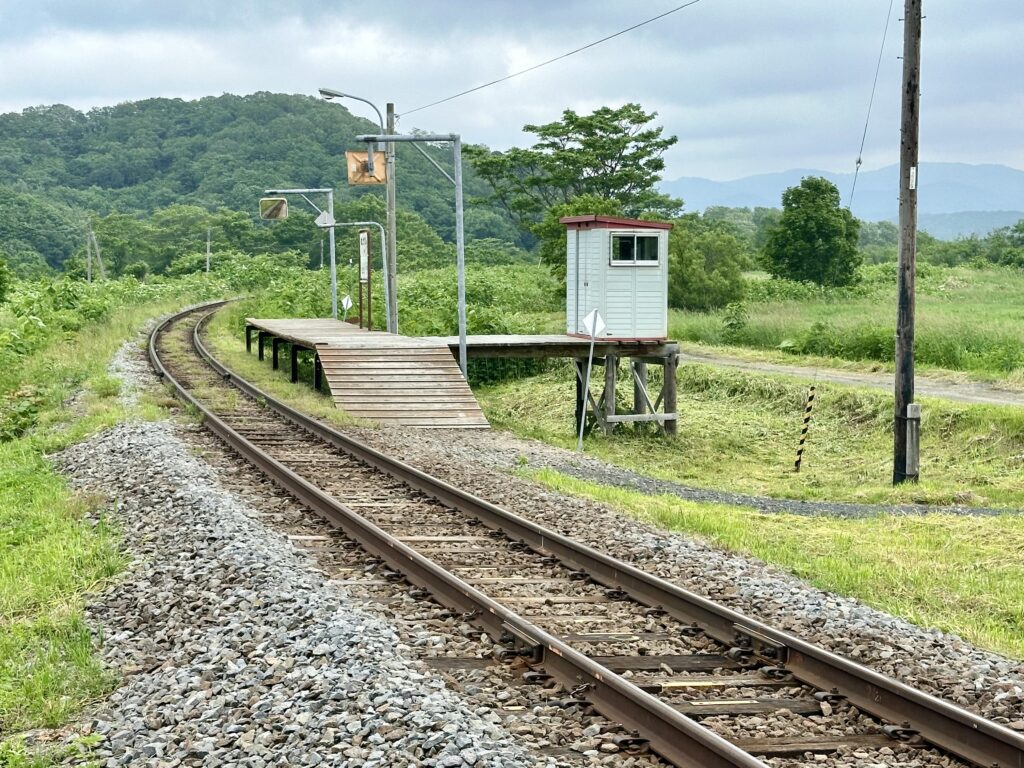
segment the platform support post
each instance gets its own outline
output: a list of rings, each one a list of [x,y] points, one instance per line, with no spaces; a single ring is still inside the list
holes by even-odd
[[[677,414],[677,380],[678,352],[673,352],[666,356],[664,364],[664,413],[669,414]],[[678,415],[674,419],[665,421],[665,431],[667,435],[674,436],[678,434]]]
[[[246,349],[247,353],[251,354],[252,348],[252,342],[251,333],[254,327],[248,324],[247,324],[245,328]]]
[[[279,349],[281,341],[277,336],[272,339],[272,368],[276,371],[279,367]]]
[[[263,331],[258,331],[258,358],[261,362],[265,359],[264,348],[265,344],[265,340],[269,334],[267,334]]]
[[[314,388],[320,392],[322,389],[322,383],[323,369],[321,360],[318,353],[314,352]]]
[[[618,361],[617,355],[606,355],[605,364],[604,413],[605,411],[604,428],[605,435],[610,435],[615,427],[615,422],[608,421],[607,417],[616,415],[616,384]]]
[[[299,375],[298,374],[299,369],[298,364],[298,355],[300,347],[294,344],[290,344],[290,379],[292,383],[298,382]]]
[[[587,406],[586,399],[586,395],[584,391],[585,362],[577,358],[574,361],[574,368],[576,376],[575,428],[574,434],[578,435],[585,419]]]
[[[648,381],[647,363],[642,360],[632,360],[631,363],[634,371],[633,382],[633,389],[634,393],[633,398],[633,414],[643,414],[647,412],[645,395]]]

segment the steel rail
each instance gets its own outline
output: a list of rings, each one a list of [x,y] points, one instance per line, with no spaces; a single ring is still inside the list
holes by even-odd
[[[787,670],[800,681],[824,691],[838,693],[857,708],[968,761],[987,768],[1024,768],[1024,736],[986,719],[723,606],[516,515],[386,455],[276,400],[217,361],[203,345],[198,333],[205,319],[196,326],[194,337],[197,351],[215,371],[252,397],[261,399],[286,419],[357,458],[441,502],[480,519],[486,525],[524,543],[537,552],[556,557],[569,567],[583,571],[600,584],[625,591],[639,602],[663,610],[679,620],[695,624],[715,639]],[[542,664],[552,666],[546,655]]]
[[[206,308],[189,308],[162,321],[150,335],[149,358],[158,375],[173,387],[178,397],[201,413],[204,425],[304,504],[323,516],[414,584],[428,590],[436,602],[463,613],[466,619],[481,626],[496,639],[509,634],[539,657],[545,670],[569,689],[584,688],[586,701],[608,718],[638,732],[656,752],[674,765],[686,768],[766,768],[766,764],[594,661],[510,610],[408,546],[300,476],[250,442],[187,391],[162,362],[157,351],[157,338],[169,325],[189,314]],[[237,386],[243,382],[218,363],[213,369]],[[201,323],[194,330],[193,341],[200,355],[208,355],[197,336]],[[282,405],[266,394],[258,394],[273,410]]]

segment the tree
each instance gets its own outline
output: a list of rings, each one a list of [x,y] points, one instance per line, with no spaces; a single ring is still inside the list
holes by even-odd
[[[505,152],[489,152],[484,148],[468,148],[471,164],[492,189],[492,197],[525,229],[534,232],[548,210],[585,195],[616,202],[626,216],[636,216],[646,211],[668,216],[678,213],[683,203],[658,192],[656,186],[664,169],[663,153],[677,141],[675,136],[663,137],[662,127],[648,127],[657,114],[644,112],[638,104],[629,103],[617,109],[602,107],[588,115],[579,115],[571,109],[564,110],[562,120],[542,125],[525,125],[524,130],[535,134],[541,139],[529,149],[513,148]]]
[[[14,278],[14,272],[8,267],[2,251],[0,251],[0,306],[4,303],[13,286]]]
[[[843,286],[855,283],[861,259],[857,246],[859,234],[859,222],[849,210],[840,207],[840,193],[833,183],[821,177],[805,177],[798,186],[788,188],[782,195],[783,210],[777,225],[771,228],[763,252],[766,267],[773,276],[802,281],[810,281],[822,286]]]
[[[612,200],[590,194],[584,194],[548,208],[543,218],[533,229],[540,242],[540,260],[549,266],[558,279],[564,283],[566,274],[567,229],[559,220],[566,216],[593,214],[611,216],[623,216],[622,204],[617,200]]]
[[[668,304],[675,309],[706,310],[721,307],[744,298],[745,285],[741,270],[750,263],[745,244],[725,226],[715,220],[707,221],[694,213],[676,220],[669,237],[668,286]]]

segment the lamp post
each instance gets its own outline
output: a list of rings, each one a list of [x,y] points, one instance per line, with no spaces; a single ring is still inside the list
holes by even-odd
[[[457,254],[457,280],[459,343],[459,364],[465,378],[467,371],[466,330],[465,275],[464,220],[463,187],[461,153],[461,137],[457,134],[426,134],[410,136],[390,134],[380,135],[357,135],[356,140],[370,144],[388,142],[410,142],[415,146],[417,142],[442,142],[451,143],[453,147],[454,179],[435,163],[439,171],[455,185],[455,191]]]
[[[320,214],[325,213],[309,199],[306,194],[323,193],[327,194],[327,203],[328,223],[333,224],[334,220],[334,212],[333,189],[329,188],[306,188],[302,189],[266,189],[263,194],[272,195],[279,195],[298,194]],[[329,250],[330,272],[332,304],[332,318],[336,320],[338,316],[337,297],[337,273],[336,266],[335,233],[332,225],[329,229]]]
[[[392,333],[398,333],[396,270],[397,263],[396,185],[394,172],[395,168],[395,146],[393,142],[387,142],[385,147],[386,165],[386,222],[387,228],[386,251],[391,257],[385,260],[386,312],[387,330]],[[389,102],[386,106],[387,114],[387,128],[380,111],[375,104],[364,98],[328,88],[320,88],[319,93],[326,100],[349,98],[368,104],[376,113],[382,134],[395,134],[394,104]],[[368,159],[372,163],[372,155]]]

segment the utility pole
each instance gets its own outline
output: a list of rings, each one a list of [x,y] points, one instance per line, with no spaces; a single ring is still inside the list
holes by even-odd
[[[210,271],[211,261],[211,231],[209,227],[207,228],[206,251],[206,271],[207,275]]]
[[[325,238],[321,237],[320,246],[320,262],[319,266],[322,271],[324,264],[324,239]]]
[[[90,234],[95,252],[100,280],[106,280],[105,269],[102,260],[99,244],[94,232],[90,229]]]
[[[395,162],[396,146],[394,142],[386,142],[386,186],[387,230],[388,236],[386,246],[389,257],[385,278],[388,289],[388,304],[386,308],[387,330],[392,333],[398,333],[396,272],[397,252],[396,195]],[[395,135],[395,113],[394,104],[389,102],[386,106],[387,127],[386,132],[390,135]]]
[[[87,278],[87,282],[92,283],[92,259],[91,240],[87,234],[86,244]]]
[[[918,163],[919,133],[921,23],[922,16],[921,0],[905,0],[901,142],[900,165],[899,232],[899,260],[897,277],[898,299],[896,331],[896,356],[893,485],[918,480],[918,450],[920,409],[914,402],[914,362]]]

